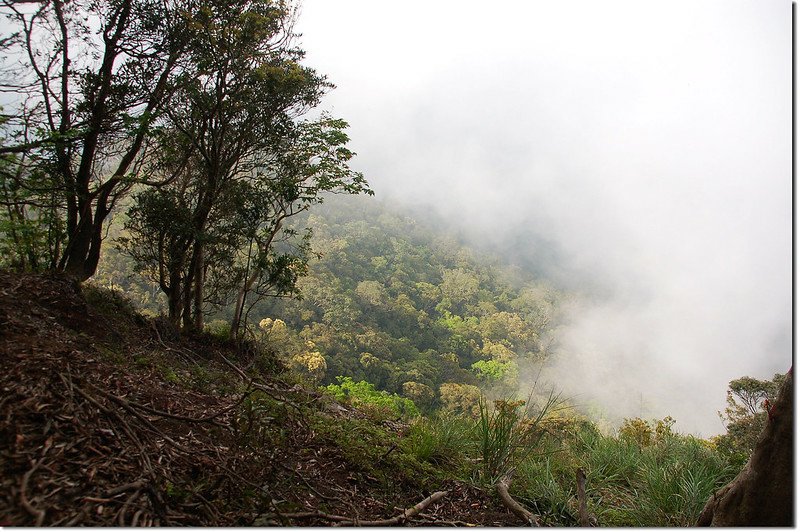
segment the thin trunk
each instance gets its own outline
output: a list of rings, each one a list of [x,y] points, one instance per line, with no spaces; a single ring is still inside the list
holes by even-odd
[[[186,332],[192,329],[191,310],[192,297],[194,286],[194,260],[192,260],[191,264],[183,283],[183,291],[182,295],[183,299],[183,308],[182,312],[183,328]]]
[[[197,259],[195,263],[195,279],[194,283],[195,287],[194,296],[194,329],[198,331],[203,331],[203,303],[204,291],[205,273],[204,246],[202,242],[197,242],[196,247]]]
[[[235,338],[238,336],[240,324],[242,318],[242,314],[248,290],[247,289],[250,277],[251,277],[249,272],[252,255],[253,241],[252,237],[249,244],[245,274],[245,283],[238,293],[236,303],[234,309],[234,315],[231,324],[231,337]]]
[[[263,269],[256,267],[249,276],[247,274],[244,282],[238,293],[236,305],[234,311],[234,316],[231,325],[231,334],[234,338],[238,333],[247,295],[251,291],[253,286],[263,273]],[[258,252],[259,256],[265,255],[269,252],[275,237],[281,229],[283,220],[286,216],[282,216],[278,221],[265,242],[258,245]],[[250,265],[251,254],[248,252],[248,270]],[[252,240],[251,242],[251,250],[252,248]]]
[[[182,299],[181,296],[181,271],[172,271],[170,274],[170,278],[169,287],[162,286],[163,291],[166,293],[168,300],[168,306],[169,318],[171,322],[176,328],[180,328],[181,320]]]

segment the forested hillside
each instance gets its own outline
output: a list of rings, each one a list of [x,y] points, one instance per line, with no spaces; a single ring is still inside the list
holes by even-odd
[[[560,295],[545,284],[511,274],[497,259],[478,255],[446,233],[436,233],[429,225],[393,211],[376,202],[336,197],[309,216],[308,224],[314,235],[312,248],[319,257],[309,262],[309,274],[298,283],[303,300],[266,298],[254,304],[249,314],[268,336],[276,329],[276,319],[287,324],[283,337],[274,338],[288,356],[291,346],[303,342],[323,356],[326,369],[313,374],[324,383],[331,383],[338,375],[369,381],[379,388],[409,396],[426,409],[437,405],[443,383],[463,383],[510,394],[518,389],[520,367],[541,363],[547,356]],[[299,367],[304,366],[301,356],[295,359]],[[273,319],[269,326],[263,319]]]
[[[520,391],[520,368],[529,373],[545,362],[553,341],[559,299],[565,296],[546,284],[505,266],[500,258],[481,254],[460,243],[454,234],[435,229],[432,220],[417,220],[376,200],[334,195],[308,215],[296,219],[297,232],[311,229],[313,236],[307,274],[296,283],[300,298],[253,297],[247,302],[245,315],[251,334],[264,339],[292,367],[319,384],[335,384],[338,376],[369,382],[381,390],[405,396],[427,412],[443,405],[458,412],[477,407],[478,389],[502,396]],[[163,301],[153,296],[157,288],[129,270],[131,263],[117,249],[107,249],[96,280],[135,296],[150,312],[165,312]],[[211,309],[209,327],[217,332],[228,331],[234,311],[229,303]],[[117,226],[111,233],[124,238],[125,230]]]

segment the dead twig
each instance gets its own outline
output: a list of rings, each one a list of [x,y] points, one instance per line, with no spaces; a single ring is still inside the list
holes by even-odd
[[[229,428],[229,426],[213,421],[218,417],[234,409],[242,403],[255,390],[247,390],[236,403],[212,415],[201,418],[196,418],[165,412],[104,391],[96,387],[89,385],[94,389],[106,397],[131,408],[135,408],[156,416],[190,422],[197,423],[210,423],[223,428]]]
[[[242,380],[247,383],[248,388],[254,388],[264,393],[273,399],[289,406],[302,413],[301,407],[283,395],[281,391],[262,383],[257,382],[221,353],[218,354],[224,362],[239,375]]]
[[[331,500],[329,501],[337,500],[341,502],[345,502],[341,497],[337,496],[328,496],[323,494],[317,490],[314,486],[310,484],[306,478],[302,476],[299,472],[283,463],[276,462],[278,466],[290,473],[294,474],[298,478],[305,484],[307,488],[319,497],[324,500]]]
[[[120,493],[133,489],[138,491],[147,485],[146,481],[140,479],[136,481],[118,486],[107,491],[106,493],[106,497],[112,497]]]
[[[35,526],[38,527],[42,526],[45,516],[45,511],[35,508],[28,499],[26,494],[27,486],[32,475],[37,470],[44,460],[44,456],[35,462],[34,461],[32,468],[25,473],[21,481],[20,490],[20,502],[27,512],[36,518]]]
[[[354,526],[377,527],[399,525],[413,518],[422,512],[430,505],[446,496],[450,492],[446,491],[439,491],[434,493],[414,506],[405,510],[400,514],[392,518],[380,520],[363,520],[316,511],[293,513],[279,514],[285,518],[292,518],[296,519],[307,518],[319,518],[336,522],[336,526]]]

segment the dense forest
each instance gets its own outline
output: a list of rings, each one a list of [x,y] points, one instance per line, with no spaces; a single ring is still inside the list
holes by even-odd
[[[562,307],[573,295],[541,275],[541,263],[512,268],[506,257],[464,242],[441,221],[374,198],[367,177],[352,169],[346,121],[316,109],[333,84],[322,74],[305,66],[295,30],[296,6],[268,0],[242,2],[119,0],[96,2],[53,0],[0,5],[11,29],[0,41],[7,58],[1,87],[13,97],[3,111],[0,145],[0,312],[4,397],[0,402],[3,483],[0,522],[15,525],[256,525],[347,524],[622,526],[694,525],[713,494],[732,480],[780,423],[792,382],[782,374],[767,381],[744,377],[731,382],[723,419],[728,433],[707,440],[675,432],[672,419],[628,419],[612,428],[536,377],[557,351]]]
[[[520,389],[520,371],[540,366],[547,358],[552,344],[559,300],[565,296],[543,282],[527,278],[488,255],[483,256],[460,243],[456,237],[390,209],[377,200],[351,197],[331,197],[307,216],[297,216],[295,232],[312,231],[307,274],[296,282],[297,297],[263,297],[256,292],[246,304],[245,314],[250,333],[279,353],[287,364],[318,384],[335,384],[339,376],[369,382],[381,390],[413,398],[416,405],[429,412],[444,404],[459,412],[475,407],[457,403],[467,397],[479,398],[479,388],[499,396],[515,393]],[[166,311],[155,281],[131,273],[131,261],[109,246],[94,281],[121,290],[155,315]],[[228,336],[235,311],[230,304],[209,308],[208,330]]]

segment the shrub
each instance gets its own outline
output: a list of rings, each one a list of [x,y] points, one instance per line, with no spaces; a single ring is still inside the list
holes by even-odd
[[[204,331],[210,334],[220,340],[226,340],[230,339],[231,333],[231,325],[227,320],[215,319],[204,325]]]
[[[477,386],[449,382],[441,385],[439,390],[443,410],[455,415],[465,415],[475,417],[480,415],[481,392]]]
[[[481,465],[479,475],[484,483],[493,484],[509,473],[521,453],[531,454],[535,452],[545,432],[542,422],[546,415],[562,403],[558,395],[551,393],[542,406],[535,405],[530,401],[508,399],[494,401],[494,408],[490,410],[485,399],[481,398],[479,404],[480,416],[476,426],[478,451]]]
[[[364,381],[354,382],[351,377],[339,376],[335,378],[339,384],[333,384],[323,387],[333,394],[337,400],[346,401],[357,407],[364,407],[376,409],[379,414],[392,415],[399,417],[417,417],[420,413],[412,400],[382,391],[378,391],[371,383]]]

